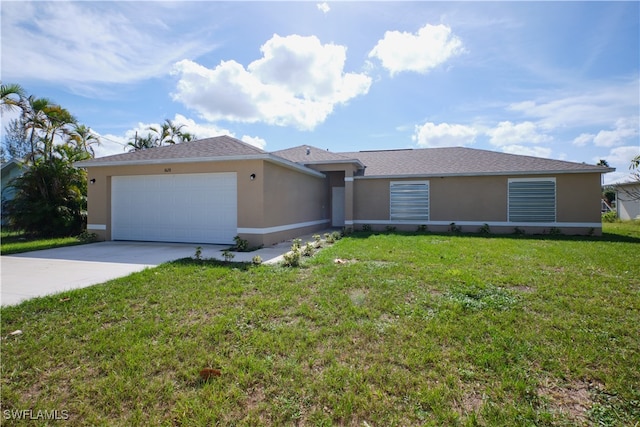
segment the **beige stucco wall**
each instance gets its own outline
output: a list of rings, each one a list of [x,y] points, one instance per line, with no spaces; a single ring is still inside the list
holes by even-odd
[[[507,195],[509,178],[541,178],[540,174],[529,176],[512,176],[443,177],[390,179],[354,179],[354,220],[356,224],[380,221],[378,228],[382,228],[389,224],[390,212],[389,187],[391,181],[415,181],[428,180],[430,184],[430,222],[471,222],[475,224],[463,231],[477,231],[477,224],[490,223],[507,223]],[[556,223],[600,223],[600,174],[565,174],[556,176]],[[589,233],[591,226],[573,227],[580,232]],[[415,230],[415,225],[407,225],[406,227],[398,226],[399,229]],[[435,229],[447,230],[448,225],[440,225]]]
[[[238,194],[238,227],[260,227],[262,223],[263,198],[262,183],[264,177],[263,160],[250,160],[248,161],[214,162],[206,163],[180,163],[153,165],[98,167],[88,168],[88,175],[89,183],[94,178],[96,183],[88,185],[88,225],[105,225],[107,230],[89,230],[96,233],[101,239],[111,240],[111,176],[120,176],[205,173],[236,172],[238,180],[237,184]],[[252,181],[249,176],[255,172],[257,178]]]
[[[295,228],[296,224],[327,219],[329,214],[328,186],[326,178],[306,174],[274,163],[260,160],[199,163],[173,163],[159,165],[96,167],[88,168],[88,180],[95,179],[95,183],[88,186],[88,224],[106,226],[106,230],[92,229],[101,239],[111,240],[111,176],[118,176],[233,172],[237,173],[237,188],[238,192],[237,221],[239,229],[245,228],[256,229],[256,233],[239,233],[241,238],[247,239],[252,246],[267,245],[291,238],[304,233],[326,228],[327,224]],[[280,226],[292,228],[273,232],[261,230]],[[256,175],[254,180],[249,179],[252,174]]]

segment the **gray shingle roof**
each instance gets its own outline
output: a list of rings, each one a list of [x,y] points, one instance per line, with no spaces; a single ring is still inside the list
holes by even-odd
[[[366,167],[364,176],[409,176],[467,175],[516,174],[530,173],[534,174],[558,172],[569,173],[602,172],[608,172],[614,169],[580,163],[510,154],[477,149],[458,147],[449,148],[438,148],[372,151],[338,153],[346,157],[358,158]]]
[[[124,163],[142,163],[146,161],[154,161],[186,159],[195,159],[202,158],[203,160],[218,157],[237,157],[268,154],[266,152],[256,147],[234,138],[227,136],[218,136],[210,138],[176,144],[109,156],[78,162],[75,166],[82,167],[88,167],[98,165]]]
[[[345,156],[341,154],[332,152],[307,145],[302,145],[296,147],[272,152],[272,154],[297,163],[304,164],[311,164],[323,162],[329,163],[334,162],[358,161],[353,157]]]
[[[363,177],[406,176],[480,175],[501,174],[517,174],[610,172],[615,169],[580,163],[518,155],[462,147],[346,152],[336,153],[305,145],[268,153],[256,147],[229,136],[219,136],[205,139],[82,161],[74,164],[79,167],[105,166],[123,164],[161,163],[175,161],[192,162],[247,158],[262,158],[280,162],[292,162],[302,166],[321,163],[357,163],[366,166]],[[299,165],[300,170],[312,171]]]

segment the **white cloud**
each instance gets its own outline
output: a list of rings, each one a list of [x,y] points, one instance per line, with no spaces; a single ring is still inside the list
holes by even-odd
[[[515,124],[509,121],[504,121],[499,123],[496,127],[487,131],[487,135],[490,136],[490,143],[497,146],[519,146],[525,144],[533,143],[534,144],[552,141],[552,137],[538,132],[537,125],[528,121]]]
[[[215,47],[210,44],[206,46],[195,35],[183,34],[179,37],[173,37],[168,26],[162,22],[162,7],[150,9],[135,3],[120,3],[116,8],[113,3],[83,2],[2,2],[2,67],[3,79],[11,81],[41,80],[63,82],[87,90],[86,83],[126,83],[166,74],[174,62],[182,58],[204,53]]]
[[[261,47],[263,57],[253,62],[246,68],[234,61],[223,61],[212,70],[189,60],[184,60],[176,63],[173,71],[179,78],[173,99],[195,110],[208,121],[226,120],[248,122],[261,122],[283,126],[293,126],[308,131],[326,120],[336,104],[343,104],[355,97],[367,93],[372,81],[366,74],[345,73],[346,50],[344,46],[329,44],[322,45],[316,36],[305,37],[294,35],[283,37],[275,35]]]
[[[550,99],[532,100],[510,104],[508,110],[522,113],[529,120],[535,120],[540,127],[546,130],[560,128],[590,126],[610,126],[621,118],[636,115],[640,104],[638,96],[640,89],[639,80],[635,78],[627,81],[603,85],[593,84],[590,88],[583,90],[576,94],[568,94]]]
[[[603,147],[611,147],[624,144],[628,140],[633,138],[637,139],[639,134],[638,125],[638,117],[633,118],[623,119],[616,120],[615,127],[613,130],[602,130],[594,137],[593,141],[596,146]]]
[[[403,71],[412,71],[420,73],[426,73],[456,55],[463,51],[462,41],[457,37],[453,35],[450,28],[444,25],[432,25],[428,24],[418,30],[417,34],[395,31],[387,31],[384,36],[369,53],[369,57],[376,57],[381,61],[383,66],[393,75]]]
[[[99,135],[101,138],[101,145],[95,147],[96,157],[102,157],[115,154],[120,154],[130,151],[126,144],[135,138],[136,134],[141,137],[145,136],[149,133],[148,128],[153,127],[160,128],[162,123],[146,123],[138,122],[135,127],[127,130],[121,135],[115,135],[111,134]],[[192,119],[180,114],[176,114],[172,120],[175,125],[184,125],[182,131],[194,135],[195,139],[202,139],[224,135],[235,137],[234,133],[229,130],[212,123],[199,123]],[[266,146],[266,142],[263,138],[244,135],[241,140],[262,149]]]
[[[428,122],[421,126],[415,126],[415,132],[411,139],[421,147],[435,147],[458,146],[465,146],[473,144],[478,133],[473,127],[457,124],[442,123],[438,124]]]
[[[594,134],[586,133],[582,133],[572,141],[573,145],[581,147],[585,146],[592,142],[595,136]]]
[[[637,144],[636,146],[624,146],[612,148],[607,156],[603,156],[610,166],[616,168],[615,172],[604,175],[605,184],[624,182],[631,180],[631,171],[629,167],[633,158],[640,154],[640,148]],[[594,158],[594,162],[600,160]]]
[[[262,138],[258,137],[252,137],[247,135],[243,135],[240,139],[244,142],[245,142],[258,148],[263,149],[264,149],[266,145],[266,141]]]
[[[550,148],[538,146],[530,147],[514,144],[516,145],[506,145],[502,146],[502,151],[506,153],[512,154],[532,156],[536,157],[551,158],[552,151]]]
[[[319,3],[317,4],[317,8],[321,11],[326,14],[327,13],[330,11],[330,6],[325,2],[321,3]]]

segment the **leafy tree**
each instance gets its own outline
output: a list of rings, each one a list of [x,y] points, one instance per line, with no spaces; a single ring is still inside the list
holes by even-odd
[[[21,176],[15,179],[12,185],[16,191],[13,199],[5,202],[2,214],[6,214],[10,226],[36,236],[61,236],[78,234],[86,227],[86,196],[87,186],[86,171],[73,167],[71,160],[79,160],[83,157],[89,157],[86,153],[76,150],[69,146],[61,145],[54,148],[55,155],[46,161],[42,158],[36,159],[29,169]]]
[[[87,192],[86,171],[73,167],[74,162],[90,158],[93,154],[92,145],[99,144],[99,139],[85,126],[77,123],[76,119],[68,110],[46,98],[39,98],[32,95],[25,98],[21,92],[19,107],[23,110],[20,119],[13,121],[10,128],[12,140],[4,143],[3,150],[13,154],[20,151],[29,167],[22,176],[15,179],[11,184],[14,190],[14,198],[3,203],[2,213],[11,227],[22,230],[33,235],[52,236],[78,234],[83,230],[86,222],[86,196]],[[2,86],[2,107],[16,100],[11,95],[8,87]]]
[[[4,137],[0,151],[0,156],[3,162],[12,159],[10,158],[22,159],[26,158],[30,152],[28,137],[24,122],[20,119],[11,119],[5,129]]]

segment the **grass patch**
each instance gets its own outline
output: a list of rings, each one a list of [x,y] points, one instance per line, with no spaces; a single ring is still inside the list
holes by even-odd
[[[196,260],[181,260],[92,287],[29,301],[1,309],[2,409],[66,410],[73,425],[435,425],[633,425],[640,417],[640,340],[637,327],[640,322],[640,235],[635,225],[606,224],[604,237],[592,238],[426,234],[416,235],[357,233],[304,260],[300,269]],[[221,376],[200,377],[203,368],[219,370]],[[20,424],[14,420],[6,420],[3,425]]]
[[[43,238],[37,238],[31,237],[21,232],[13,232],[3,230],[0,234],[0,255],[7,255],[46,249],[83,244],[89,242],[83,236],[75,237]]]

